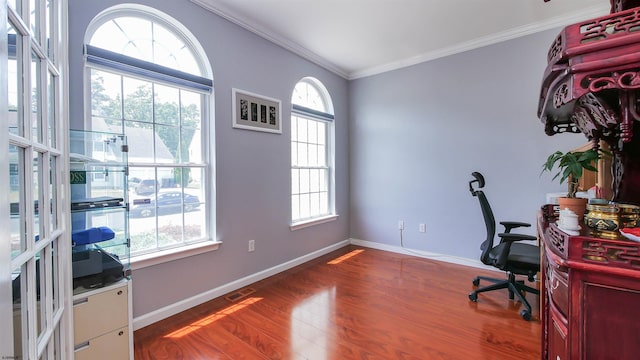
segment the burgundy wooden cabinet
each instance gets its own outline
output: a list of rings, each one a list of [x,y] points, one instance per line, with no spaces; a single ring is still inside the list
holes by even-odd
[[[541,244],[541,289],[542,359],[556,360],[575,359],[639,359],[640,352],[640,244],[623,238],[605,239],[595,237],[585,228],[577,235],[570,235],[557,228],[550,206],[546,205],[538,218],[538,228]]]

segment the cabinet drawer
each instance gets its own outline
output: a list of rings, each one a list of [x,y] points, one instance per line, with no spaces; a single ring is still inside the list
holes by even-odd
[[[568,309],[569,305],[568,296],[568,273],[561,271],[559,267],[554,266],[554,263],[549,259],[547,259],[546,280],[546,287],[552,301],[565,318],[568,316]]]
[[[128,327],[124,327],[90,340],[85,343],[77,345],[74,354],[76,360],[125,360],[129,359],[129,346]]]
[[[96,337],[128,325],[128,299],[127,284],[123,286],[108,290],[97,294],[74,300],[74,343],[79,344]]]
[[[550,311],[548,330],[549,332],[548,337],[548,360],[570,360],[568,356],[568,345],[567,340],[568,331],[564,324],[561,317],[553,311]]]

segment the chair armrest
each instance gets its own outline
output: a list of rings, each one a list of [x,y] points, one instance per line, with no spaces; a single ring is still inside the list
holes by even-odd
[[[512,242],[525,240],[536,241],[538,238],[535,236],[522,234],[508,233],[500,233],[497,235],[501,238],[501,242],[503,241]]]
[[[502,221],[499,223],[505,227],[505,233],[510,233],[511,230],[515,228],[522,227],[529,227],[532,225],[529,223],[513,221]]]

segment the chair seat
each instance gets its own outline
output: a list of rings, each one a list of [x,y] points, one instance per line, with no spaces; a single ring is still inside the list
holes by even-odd
[[[531,272],[537,272],[540,267],[540,248],[534,245],[522,243],[512,243],[505,267],[517,274],[526,275]],[[489,258],[497,265],[498,256],[502,253],[502,249],[506,244],[503,243],[495,247],[490,251]]]

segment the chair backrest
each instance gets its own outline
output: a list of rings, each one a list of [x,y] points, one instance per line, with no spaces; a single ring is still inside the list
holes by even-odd
[[[482,254],[480,260],[487,265],[495,265],[488,260],[489,253],[493,247],[494,240],[496,229],[495,219],[490,205],[486,196],[482,190],[478,190],[484,187],[485,183],[484,178],[480,173],[476,172],[472,173],[475,179],[469,182],[469,188],[472,195],[478,198],[482,212],[486,228],[486,239],[481,245]],[[474,189],[474,185],[476,182],[479,189]]]

